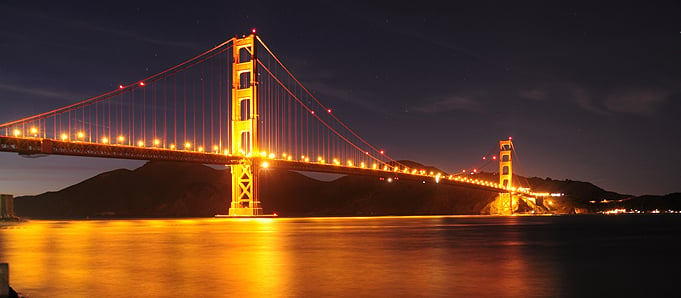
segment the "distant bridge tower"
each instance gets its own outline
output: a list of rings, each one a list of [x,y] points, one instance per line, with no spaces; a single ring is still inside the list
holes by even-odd
[[[500,148],[499,159],[499,182],[501,186],[508,187],[512,187],[512,159],[511,154],[513,147],[512,140],[509,136],[509,140],[500,140],[499,144]]]
[[[263,213],[258,193],[259,185],[259,161],[257,157],[259,153],[258,138],[258,98],[256,74],[256,58],[255,33],[235,40],[233,50],[231,114],[231,151],[233,155],[239,155],[243,157],[239,164],[231,166],[232,182],[232,201],[229,210],[229,216],[247,216],[262,215]]]

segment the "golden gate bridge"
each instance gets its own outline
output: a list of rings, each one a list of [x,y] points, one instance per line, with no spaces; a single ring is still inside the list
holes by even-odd
[[[197,56],[148,78],[120,86],[115,90],[57,109],[0,125],[0,151],[15,152],[24,155],[48,154],[143,160],[180,161],[231,166],[232,198],[228,216],[263,216],[259,194],[259,170],[270,167],[292,170],[387,177],[391,179],[432,179],[438,183],[457,185],[495,192],[508,197],[512,206],[513,196],[544,196],[548,194],[532,192],[529,188],[514,187],[512,183],[512,140],[499,141],[499,182],[474,179],[463,173],[449,174],[410,167],[394,159],[368,142],[343,122],[293,75],[254,31],[250,35],[232,38]]]

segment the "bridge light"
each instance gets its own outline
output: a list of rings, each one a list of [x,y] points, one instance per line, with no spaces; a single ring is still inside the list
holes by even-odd
[[[260,153],[261,157],[266,157],[267,156],[267,152],[265,151],[261,151]]]
[[[102,139],[102,143],[105,144],[106,144],[110,141],[109,140],[107,137],[103,137]]]
[[[125,137],[121,135],[118,137],[118,139],[119,143],[123,143],[125,141]]]
[[[476,173],[477,173],[477,169],[473,169],[473,172]]]
[[[79,139],[83,139],[84,138],[84,134],[83,132],[79,132],[78,131],[77,136]]]
[[[252,30],[253,35],[254,34],[256,33],[256,29],[254,27]]]
[[[309,162],[309,158],[307,156],[304,160],[305,162]]]
[[[361,168],[365,168],[365,163],[363,162],[361,162],[360,165]]]
[[[498,158],[495,156],[493,156],[492,159],[495,160]]]
[[[373,168],[374,170],[378,168],[378,166],[375,162],[372,166],[372,170]]]
[[[62,141],[66,141],[68,139],[68,135],[66,133],[62,133],[61,136],[60,135]]]
[[[140,86],[144,86],[146,84],[144,82],[140,82],[139,84]]]
[[[317,161],[321,161],[324,159],[320,156],[318,156]]]
[[[483,155],[482,160],[486,160],[486,156],[484,156]]]
[[[269,167],[269,163],[266,161],[265,161],[261,163],[261,167],[263,168],[267,168]]]
[[[122,85],[123,84],[119,85],[119,89],[123,89],[125,87]]]
[[[13,131],[14,136],[17,137],[21,135],[21,134],[20,130],[16,129]]]
[[[229,155],[229,150],[224,150],[224,155]]]
[[[510,140],[512,140],[512,137],[510,136],[507,138]]]
[[[316,112],[312,111],[311,110],[311,114],[314,114]]]
[[[388,178],[387,181],[387,182],[391,183],[393,181],[392,178]]]
[[[353,162],[350,160],[347,161],[348,166],[352,167],[353,166]]]
[[[35,136],[38,132],[38,129],[34,127],[33,126],[30,130],[32,135],[33,133]]]
[[[213,151],[215,151],[216,155],[219,151],[219,147],[216,145],[213,146]]]
[[[283,153],[282,156],[284,158],[288,157],[287,156],[287,153]]]
[[[290,156],[287,156],[287,160],[290,161],[292,160],[292,156],[288,155]]]
[[[170,147],[171,150],[174,150],[175,149],[175,145],[173,144],[171,144]]]
[[[160,144],[160,140],[159,139],[155,139],[153,142],[155,146],[158,146]]]
[[[198,147],[198,152],[203,152],[204,150],[205,149],[201,146]]]
[[[331,109],[327,109],[327,112],[330,113],[333,111]]]
[[[137,143],[139,147],[143,147],[145,144],[143,140],[139,140],[141,141],[137,141],[139,142]]]
[[[184,145],[184,148],[187,150],[191,148],[191,144],[190,142],[186,142]]]
[[[274,159],[276,157],[275,153],[270,153],[268,157],[271,159]]]
[[[380,150],[380,152],[379,152],[382,156],[384,154],[384,150]]]

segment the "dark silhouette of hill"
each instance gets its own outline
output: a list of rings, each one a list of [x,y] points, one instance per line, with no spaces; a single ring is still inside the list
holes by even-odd
[[[15,198],[15,210],[19,216],[37,218],[128,217],[173,217],[210,216],[228,213],[231,191],[231,178],[228,170],[218,170],[199,164],[164,162],[150,162],[132,171],[123,169],[106,172],[59,191]],[[284,216],[340,216],[365,215],[461,214],[478,214],[483,207],[495,198],[495,193],[451,186],[437,185],[431,181],[395,181],[390,183],[377,177],[361,176],[344,176],[333,181],[326,182],[313,179],[296,172],[273,169],[261,170],[261,183],[260,196],[266,213],[276,212]]]
[[[231,193],[231,178],[228,170],[218,170],[204,165],[178,162],[150,162],[134,170],[119,169],[103,173],[56,192],[49,192],[34,196],[17,197],[15,201],[15,211],[18,216],[33,218],[137,217],[208,217],[228,212]],[[399,180],[391,182],[368,176],[344,176],[332,181],[318,181],[297,172],[269,168],[261,171],[260,196],[265,213],[277,213],[283,216],[329,216],[482,214],[496,197],[497,193],[435,183],[431,180]],[[584,212],[595,212],[615,208],[624,208],[642,210],[681,210],[681,194],[677,193],[664,196],[651,196],[633,197],[604,190],[588,182],[516,177],[522,184],[528,182],[535,192],[565,193],[564,197],[554,199],[553,212],[570,213],[580,209]],[[445,173],[438,169],[407,161],[399,161],[414,168]],[[479,179],[498,180],[496,173],[479,173],[471,176]]]
[[[57,192],[48,192],[40,195],[16,198],[15,203],[19,216],[38,217],[63,217],[112,216],[138,217],[151,216],[195,216],[199,214],[216,213],[224,209],[224,199],[229,193],[230,185],[228,177],[223,172],[198,164],[161,162],[150,162],[133,171],[121,169],[103,173]]]

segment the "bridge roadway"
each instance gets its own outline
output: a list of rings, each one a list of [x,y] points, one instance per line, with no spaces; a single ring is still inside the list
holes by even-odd
[[[39,138],[28,138],[0,136],[0,151],[13,152],[27,156],[38,155],[61,155],[142,160],[192,162],[206,164],[229,165],[239,164],[244,161],[244,157],[205,152],[201,152],[160,148],[83,142],[63,141]],[[353,175],[363,175],[390,178],[394,180],[412,180],[434,182],[493,192],[510,192],[506,189],[501,187],[491,182],[472,179],[464,176],[442,175],[438,176],[434,175],[408,172],[401,170],[389,170],[360,167],[355,167],[325,163],[263,158],[249,158],[254,162],[263,165],[267,161],[267,167],[290,170]]]

